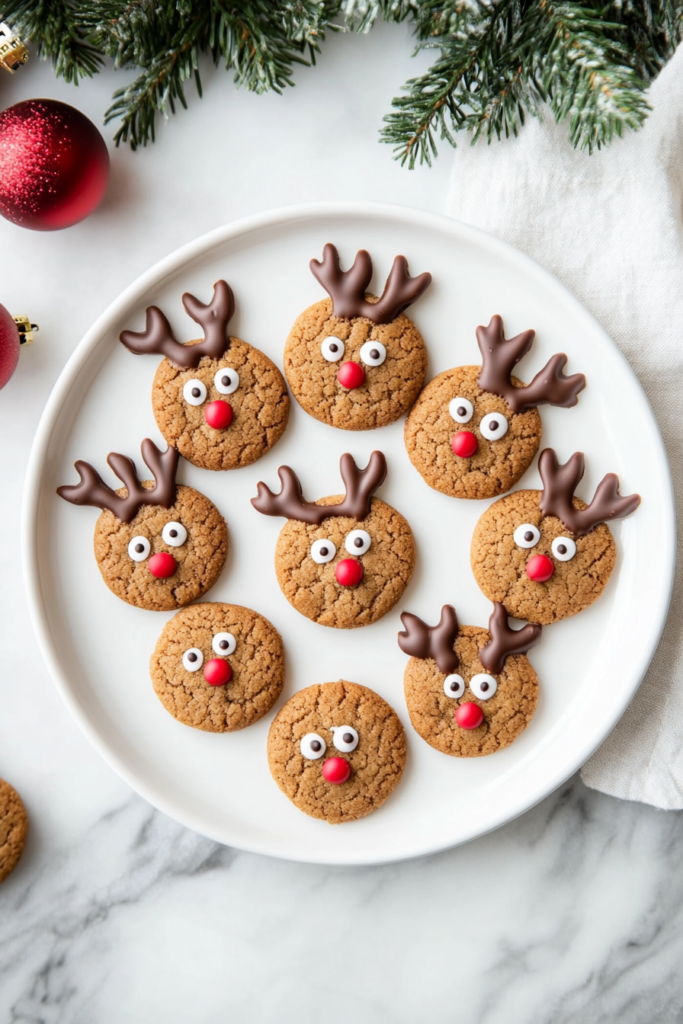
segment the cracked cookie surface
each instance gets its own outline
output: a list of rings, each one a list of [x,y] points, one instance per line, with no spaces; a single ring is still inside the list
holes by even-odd
[[[23,802],[11,785],[4,780],[0,779],[0,883],[4,881],[15,868],[23,852],[28,828],[28,817]]]
[[[245,607],[217,602],[204,602],[181,610],[163,628],[150,662],[150,672],[155,692],[166,710],[181,723],[203,731],[219,733],[236,731],[248,727],[268,712],[280,695],[284,680],[284,656],[282,639],[275,628],[265,617]],[[230,665],[231,677],[224,685],[209,685],[202,669],[211,660],[221,656],[214,648],[215,639],[219,633],[230,633],[235,639],[235,650],[221,658]],[[183,665],[183,656],[190,648],[201,652],[201,661],[196,671],[190,671]]]
[[[396,713],[387,702],[371,689],[345,680],[315,685],[298,692],[279,711],[270,728],[268,739],[268,761],[271,773],[280,788],[298,809],[311,816],[335,824],[352,821],[365,816],[382,805],[400,781],[406,762],[406,742],[404,730]],[[327,782],[321,770],[326,758],[346,759],[350,768],[350,777],[340,785]],[[352,752],[335,749],[333,727],[351,726],[358,733],[358,744]],[[309,732],[319,735],[326,745],[325,754],[314,760],[303,757],[301,741]]]

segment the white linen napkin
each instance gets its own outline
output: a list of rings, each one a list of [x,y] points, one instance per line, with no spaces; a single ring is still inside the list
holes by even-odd
[[[548,112],[541,123],[532,117],[515,140],[471,146],[463,139],[456,150],[448,201],[448,213],[516,245],[559,277],[595,315],[623,351],[641,380],[660,424],[672,468],[679,520],[683,503],[683,47],[650,88],[651,115],[643,129],[590,156],[570,148],[567,125],[556,125]],[[619,724],[581,771],[585,784],[608,794],[668,809],[683,808],[683,565],[679,552],[672,604],[663,637],[644,682]]]

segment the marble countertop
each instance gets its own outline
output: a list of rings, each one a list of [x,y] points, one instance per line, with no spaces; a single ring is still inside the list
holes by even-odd
[[[0,396],[2,530],[0,774],[16,786],[30,810],[31,832],[21,865],[0,890],[0,1020],[29,1024],[137,1024],[161,1018],[166,1024],[320,1020],[534,1024],[675,1022],[683,1018],[683,889],[678,842],[683,839],[683,816],[605,797],[573,780],[526,815],[490,836],[437,856],[387,867],[340,869],[280,862],[228,849],[184,829],[143,802],[100,760],[64,709],[36,649],[24,599],[19,555],[20,499],[24,469],[40,413],[59,372],[85,330],[119,292],[154,262],[199,234],[246,214],[301,201],[347,199],[388,201],[443,211],[451,159],[448,147],[432,169],[402,170],[376,140],[381,119],[403,80],[418,71],[407,26],[380,26],[368,37],[332,37],[315,71],[298,69],[295,88],[281,97],[237,93],[225,72],[206,69],[202,102],[189,90],[191,110],[160,126],[155,146],[136,152],[112,149],[111,189],[98,213],[65,232],[35,234],[0,220],[1,303],[42,324],[38,342],[22,354],[18,372]],[[122,77],[108,71],[77,89],[55,80],[49,67],[34,60],[19,74],[0,78],[2,107],[24,98],[47,95],[75,104],[97,123]]]

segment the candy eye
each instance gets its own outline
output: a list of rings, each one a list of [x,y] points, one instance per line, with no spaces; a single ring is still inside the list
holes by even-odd
[[[162,532],[162,538],[164,542],[170,546],[178,547],[184,544],[187,539],[187,530],[180,522],[170,522],[165,525]]]
[[[347,551],[352,554],[359,555],[366,553],[371,545],[371,537],[365,530],[354,530],[346,537],[345,546]]]
[[[321,346],[321,352],[326,361],[333,362],[337,362],[343,357],[345,350],[344,342],[340,339],[334,336],[328,336],[323,342]]]
[[[128,546],[128,554],[130,558],[137,562],[143,561],[149,556],[151,548],[149,540],[145,537],[141,536],[135,536],[130,542]]]
[[[207,394],[207,390],[205,385],[200,379],[191,379],[184,384],[183,391],[183,395],[188,404],[195,406],[199,406],[206,400]]]
[[[351,752],[358,746],[359,738],[357,731],[353,727],[347,726],[331,727],[334,739],[333,741],[336,749],[342,752]]]
[[[444,681],[443,687],[445,695],[450,698],[460,698],[464,693],[465,687],[465,683],[462,677],[458,674],[449,674]]]
[[[378,366],[382,365],[386,358],[386,348],[382,343],[375,341],[368,341],[360,348],[360,358],[363,363],[369,366]]]
[[[516,528],[513,537],[515,543],[522,548],[530,548],[536,545],[540,539],[540,531],[533,524],[522,524]]]
[[[484,701],[493,697],[497,690],[497,684],[496,679],[491,675],[483,673],[474,676],[470,681],[470,688],[476,697]]]
[[[508,430],[508,422],[505,416],[499,413],[488,413],[480,422],[479,427],[480,431],[485,438],[492,441],[500,439],[505,436]]]
[[[452,419],[459,423],[465,423],[469,422],[473,415],[473,404],[468,400],[461,397],[455,397],[449,404],[449,413]]]
[[[319,539],[312,544],[311,549],[311,556],[314,562],[318,564],[323,564],[331,561],[334,557],[336,553],[336,547],[332,541],[327,539]]]
[[[552,543],[552,554],[560,561],[568,561],[573,558],[576,552],[576,543],[570,538],[561,536],[554,539]]]
[[[182,659],[183,667],[189,672],[196,672],[201,668],[204,660],[202,652],[197,648],[191,648],[184,653]]]
[[[309,733],[304,736],[300,743],[300,749],[303,756],[308,759],[313,760],[319,759],[325,754],[326,748],[326,744],[323,738],[317,734],[313,733]]]
[[[226,395],[233,393],[239,386],[240,380],[238,372],[232,368],[226,367],[218,370],[214,377],[214,386],[219,393]]]
[[[233,653],[236,647],[236,641],[234,636],[228,632],[221,632],[214,635],[212,642],[212,648],[215,653],[220,656],[227,656]]]

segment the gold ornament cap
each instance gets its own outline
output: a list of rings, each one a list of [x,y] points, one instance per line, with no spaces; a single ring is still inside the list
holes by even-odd
[[[27,315],[23,315],[13,316],[19,332],[20,345],[30,344],[35,340],[34,335],[39,329],[39,325],[32,323]]]
[[[0,23],[0,66],[11,73],[14,73],[20,67],[28,62],[29,58],[29,53],[27,47],[6,23]]]

